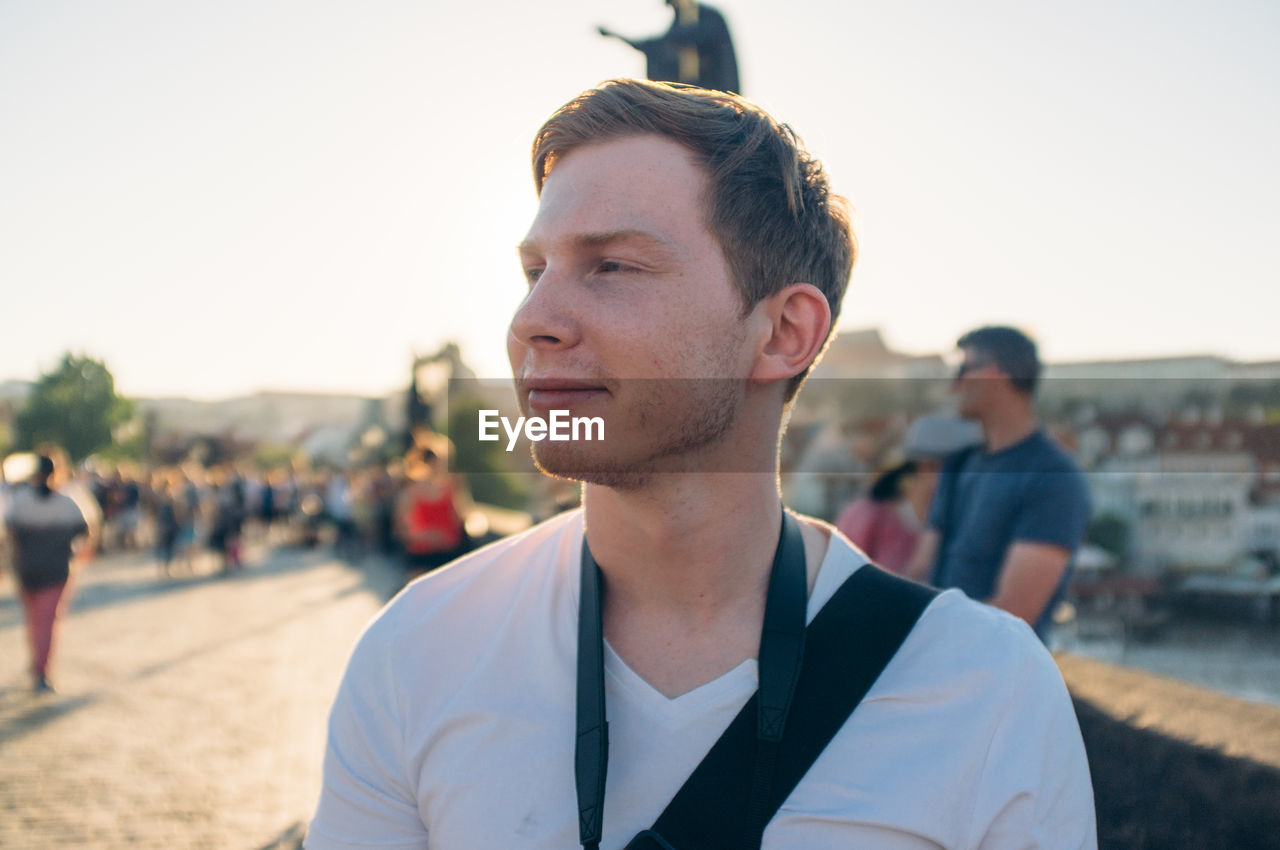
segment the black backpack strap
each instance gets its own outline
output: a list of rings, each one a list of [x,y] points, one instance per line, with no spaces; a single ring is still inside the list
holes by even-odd
[[[867,565],[850,576],[818,613],[806,631],[802,669],[776,761],[772,793],[763,810],[762,825],[768,822],[852,713],[900,647],[937,591]],[[651,827],[628,843],[627,850],[739,850],[759,847],[760,835],[746,823],[752,788],[757,750],[757,697],[753,695]]]
[[[600,573],[584,538],[581,562],[580,607],[592,609],[594,616],[580,616],[578,641],[577,738],[575,749],[575,778],[579,808],[579,831],[582,847],[588,850],[598,850],[603,828],[603,809],[608,759],[608,729],[604,685],[604,661],[601,610],[601,590]],[[580,684],[584,681],[597,683],[597,687],[585,688]]]

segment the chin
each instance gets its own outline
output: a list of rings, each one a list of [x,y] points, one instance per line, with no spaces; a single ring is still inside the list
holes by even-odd
[[[682,428],[656,441],[637,435],[638,441],[629,445],[621,440],[610,444],[556,443],[545,441],[532,445],[533,458],[539,470],[550,476],[623,490],[639,489],[658,475],[737,471],[725,467],[733,464],[737,458],[726,459],[722,444],[731,424],[731,419],[714,422],[708,430]]]
[[[651,474],[639,461],[620,458],[613,454],[588,451],[579,446],[549,445],[542,443],[533,445],[532,454],[537,469],[544,474],[554,478],[602,486],[622,490],[636,490],[644,486]]]
[[[698,380],[634,381],[630,387],[636,395],[607,414],[604,441],[543,441],[532,444],[532,455],[539,470],[551,476],[624,490],[638,489],[659,474],[738,471],[728,468],[742,461],[738,456],[726,458],[725,446],[741,418],[743,398],[741,381],[702,379]]]

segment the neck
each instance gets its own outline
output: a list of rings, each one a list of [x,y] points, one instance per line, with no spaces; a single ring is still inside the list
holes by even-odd
[[[712,449],[684,458],[683,471],[650,472],[632,489],[587,484],[583,494],[587,540],[603,574],[603,636],[628,665],[654,688],[670,697],[689,691],[729,671],[758,652],[770,572],[780,536],[782,513],[777,470],[778,408],[767,397],[753,405],[749,401],[731,432]],[[804,530],[810,590],[828,540],[817,527]],[[752,472],[709,472],[724,469],[759,470]]]
[[[632,610],[659,608],[672,615],[696,621],[748,602],[762,602],[780,531],[782,511],[775,473],[680,473],[654,476],[641,490],[626,491],[587,484],[583,498],[589,543],[604,575],[609,608],[622,607]]]
[[[1008,401],[998,409],[982,417],[981,422],[983,430],[985,447],[988,453],[995,453],[1016,444],[1032,434],[1039,426],[1030,400],[1019,397]]]
[[[583,493],[588,539],[603,575],[603,625],[605,638],[635,672],[665,696],[675,697],[710,681],[755,655],[759,646],[769,575],[780,532],[781,510],[776,474],[752,473],[658,474],[644,490],[622,492],[589,485]]]
[[[631,612],[661,611],[663,615],[697,623],[722,611],[742,613],[758,602],[761,612],[773,556],[779,539],[782,509],[778,484],[778,455],[779,411],[773,396],[749,393],[731,429],[715,444],[683,457],[680,471],[652,472],[633,489],[587,484],[583,493],[588,542],[603,572],[607,611],[621,607]]]

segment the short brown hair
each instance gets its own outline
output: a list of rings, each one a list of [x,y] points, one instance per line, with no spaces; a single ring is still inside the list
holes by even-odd
[[[834,329],[858,250],[845,199],[831,192],[822,165],[807,152],[795,132],[740,96],[693,87],[629,79],[609,80],[571,100],[550,117],[535,136],[532,158],[535,186],[539,192],[558,159],[580,146],[626,136],[653,134],[669,138],[686,147],[708,175],[707,228],[719,242],[743,298],[745,311],[793,282],[809,282],[823,292],[829,304]],[[793,378],[786,391],[789,400],[798,389],[807,371]]]

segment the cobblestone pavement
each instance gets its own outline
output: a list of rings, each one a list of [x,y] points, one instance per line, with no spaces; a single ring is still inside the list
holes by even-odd
[[[349,566],[323,550],[251,549],[248,568],[232,577],[217,576],[208,564],[165,580],[145,555],[108,556],[82,570],[56,644],[51,677],[60,692],[46,697],[31,694],[22,611],[8,575],[0,586],[0,848],[229,848],[246,850],[297,848],[318,793],[327,709],[350,650],[364,625],[397,588],[400,575],[391,563],[370,559]]]

